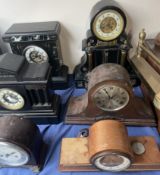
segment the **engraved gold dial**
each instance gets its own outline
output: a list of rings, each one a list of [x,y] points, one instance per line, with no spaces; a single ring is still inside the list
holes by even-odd
[[[22,108],[23,108],[25,101],[24,103],[24,98],[18,93],[17,92],[10,89],[7,89],[3,88],[5,89],[0,89],[0,105],[5,108],[11,110],[18,110]]]
[[[114,10],[105,10],[101,12],[95,17],[95,18],[92,25],[93,25],[92,28],[95,35],[95,36],[101,40],[105,41],[109,41],[117,38],[123,31],[125,26],[124,19],[122,16],[118,11]]]
[[[94,96],[94,101],[97,107],[105,111],[115,111],[119,110],[123,108],[128,104],[129,100],[129,95],[127,91],[123,88],[118,86],[108,85],[102,87],[97,90]]]

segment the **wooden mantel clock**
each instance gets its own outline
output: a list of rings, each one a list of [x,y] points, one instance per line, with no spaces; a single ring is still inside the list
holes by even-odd
[[[89,137],[69,138],[64,138],[62,141],[60,163],[59,167],[61,171],[101,171],[110,171],[114,172],[125,171],[139,171],[156,170],[160,170],[160,152],[157,144],[154,138],[149,136],[133,137],[128,137],[127,130],[124,125],[124,124],[118,121],[114,120],[103,120],[97,122],[90,127],[89,132]]]
[[[156,122],[151,108],[147,102],[145,102],[143,98],[137,97],[134,95],[131,84],[129,75],[125,68],[120,65],[112,63],[106,63],[108,64],[103,64],[94,68],[88,76],[89,81],[88,86],[88,91],[84,95],[77,97],[73,97],[69,100],[69,104],[66,117],[65,122],[71,124],[90,124],[96,121],[104,119],[116,119],[121,121],[128,125],[140,125],[140,126],[144,125],[155,126]]]

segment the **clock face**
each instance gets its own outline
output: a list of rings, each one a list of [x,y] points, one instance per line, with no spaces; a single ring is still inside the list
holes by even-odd
[[[48,56],[46,52],[46,51],[41,48],[37,46],[28,46],[28,47],[24,49],[24,55],[29,63],[36,63],[40,64],[48,61]]]
[[[105,111],[115,111],[119,110],[123,108],[128,104],[129,100],[129,95],[127,91],[123,88],[118,86],[108,85],[107,85],[98,89],[94,95],[94,101],[97,107]]]
[[[14,144],[8,142],[4,142],[0,141],[0,163],[1,165],[16,166],[20,166],[24,165],[28,162],[30,157],[29,156],[29,155],[25,150],[18,146]]]
[[[95,17],[95,18],[93,22],[92,28],[94,33],[97,38],[104,41],[108,41],[113,40],[120,36],[120,35],[123,31],[125,26],[124,19],[120,13],[118,11],[114,10],[105,10],[101,12]]]
[[[109,153],[111,154],[107,154],[104,156],[99,157],[94,161],[94,165],[98,168],[104,171],[122,171],[126,169],[130,166],[131,162],[130,159],[124,156],[113,153]]]
[[[18,110],[22,108],[23,108],[25,101],[24,103],[24,98],[18,93],[17,92],[10,89],[7,89],[3,88],[5,89],[0,89],[0,105],[5,108],[11,110]]]

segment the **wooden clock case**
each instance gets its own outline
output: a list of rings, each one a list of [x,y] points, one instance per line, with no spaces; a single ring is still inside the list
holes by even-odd
[[[107,63],[109,64],[103,64],[99,66],[98,66],[94,69],[92,71],[88,76],[89,81],[88,86],[88,90],[84,95],[77,97],[72,97],[69,101],[68,109],[67,111],[67,115],[65,119],[65,122],[69,124],[91,124],[95,122],[96,121],[104,119],[116,119],[121,121],[128,125],[151,126],[155,126],[156,124],[155,118],[150,106],[147,101],[146,101],[142,98],[135,96],[132,89],[132,85],[131,84],[129,75],[125,68],[120,65],[111,63]],[[129,101],[127,105],[123,108],[119,110],[113,111],[105,111],[97,107],[94,101],[94,95],[98,89],[104,86],[108,86],[109,85],[117,86],[123,88],[128,92],[129,96]]]
[[[128,137],[127,131],[123,123],[115,120],[103,120],[97,122],[90,127],[89,132],[89,136],[81,138],[64,138],[62,141],[60,162],[59,169],[64,172],[69,171],[98,171],[103,170],[95,166],[96,159],[100,157],[106,156],[109,154],[113,155],[117,154],[118,155],[122,155],[130,160],[130,166],[120,170],[120,169],[115,171],[139,171],[156,170],[160,170],[160,154],[158,146],[154,138],[149,136],[133,137]],[[113,166],[113,168],[109,170],[114,171],[114,164],[114,159],[109,159],[108,162],[110,167],[110,162]],[[135,148],[134,144],[140,145]],[[107,166],[107,162],[105,165]]]

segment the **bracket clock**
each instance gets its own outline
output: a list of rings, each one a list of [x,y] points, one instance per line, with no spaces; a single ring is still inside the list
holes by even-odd
[[[75,76],[76,86],[80,88],[85,87],[88,82],[86,74],[91,71],[95,67],[101,64],[106,63],[115,63],[120,64],[128,69],[134,86],[138,83],[138,79],[128,63],[127,58],[129,49],[131,48],[131,44],[130,44],[128,35],[125,33],[126,29],[127,19],[125,14],[116,2],[108,0],[102,0],[95,5],[92,10],[90,16],[90,28],[87,32],[87,37],[82,42],[82,49],[85,53],[81,60],[80,64],[76,66],[75,71]]]
[[[23,55],[29,63],[34,64],[32,63],[40,64],[45,62],[49,62],[52,67],[52,75],[51,79],[52,85],[52,89],[62,89],[67,87],[68,83],[68,68],[67,66],[63,64],[60,41],[60,23],[58,22],[52,21],[50,22],[46,22],[24,23],[17,23],[12,25],[5,33],[3,37],[4,42],[6,42],[10,44],[13,53],[19,55]]]
[[[7,116],[20,116],[26,118],[32,119],[35,123],[40,124],[44,124],[57,123],[59,120],[58,115],[59,111],[60,99],[58,95],[54,94],[49,94],[50,85],[51,67],[48,62],[40,64],[29,64],[24,56],[15,55],[15,54],[8,53],[0,56],[0,117]]]

